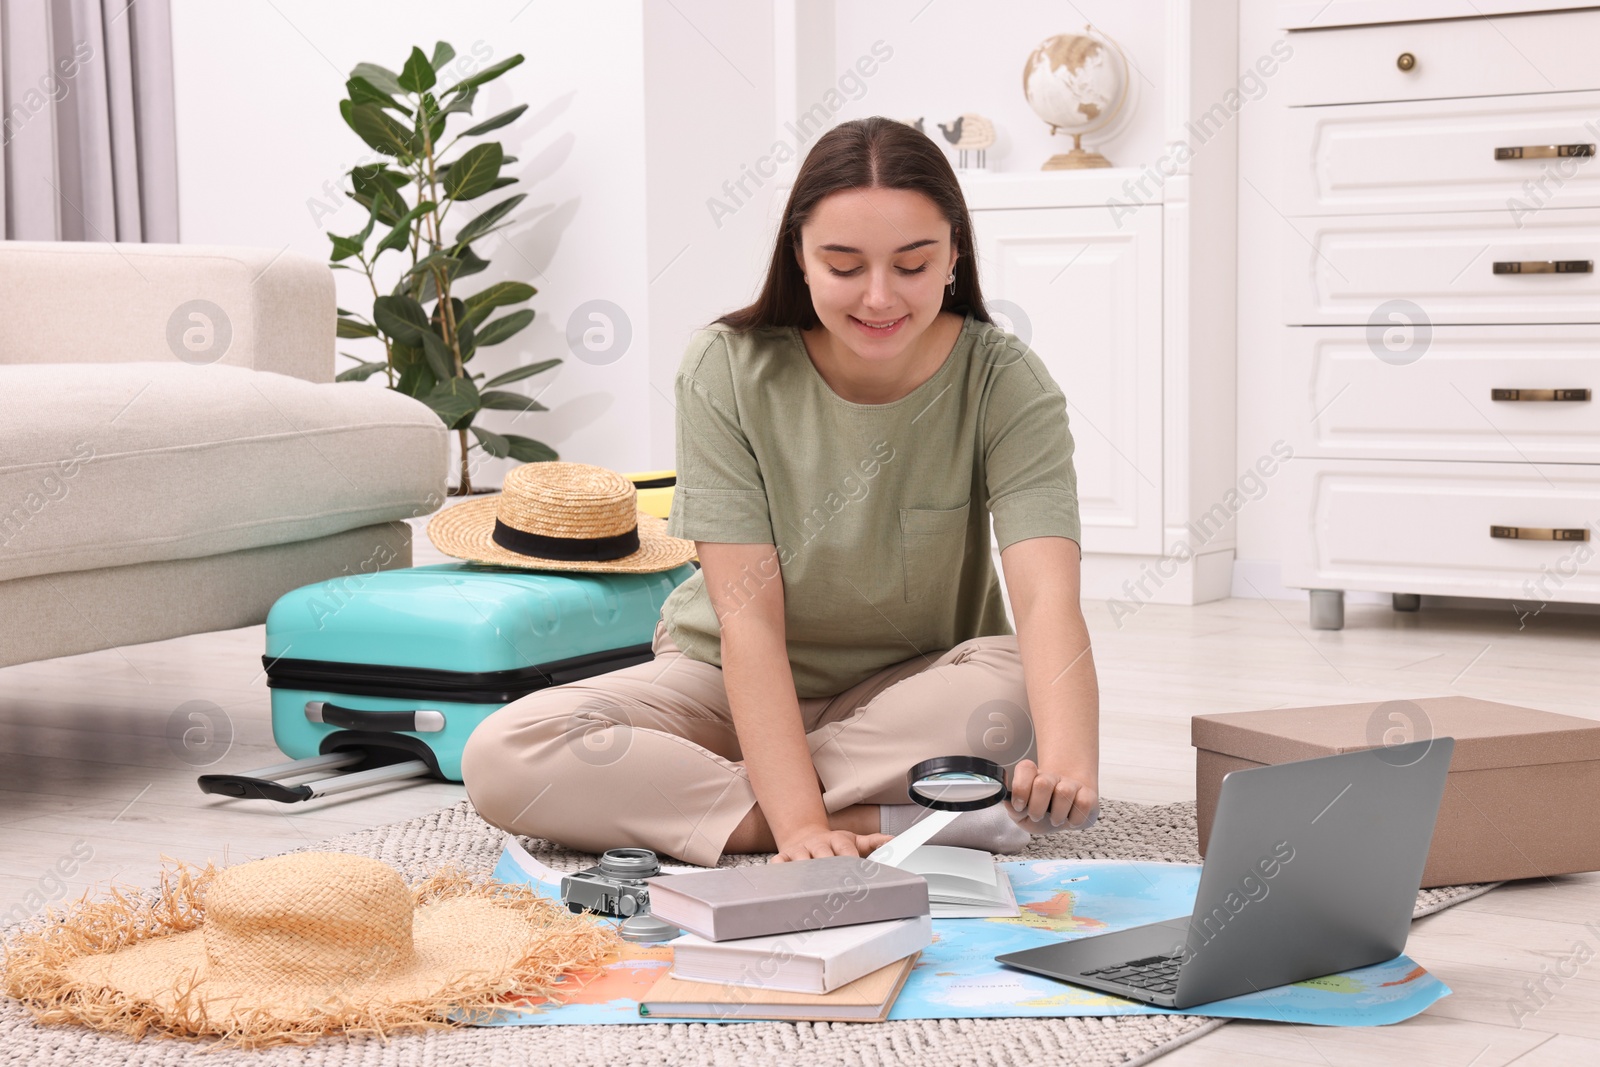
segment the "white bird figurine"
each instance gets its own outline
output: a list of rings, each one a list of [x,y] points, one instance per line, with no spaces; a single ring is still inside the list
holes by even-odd
[[[989,119],[974,113],[963,113],[950,124],[941,123],[937,124],[946,140],[958,150],[958,167],[965,169],[968,165],[968,156],[971,152],[975,158],[975,167],[982,168],[986,166],[986,150],[994,144],[996,137],[993,124]]]

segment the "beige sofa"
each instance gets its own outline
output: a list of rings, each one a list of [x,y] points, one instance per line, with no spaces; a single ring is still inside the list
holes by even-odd
[[[430,408],[376,383],[334,383],[335,287],[327,265],[286,251],[175,245],[0,242],[0,484],[0,666],[260,622],[278,596],[297,586],[411,565],[409,517],[429,514],[443,502],[449,459],[447,432]]]

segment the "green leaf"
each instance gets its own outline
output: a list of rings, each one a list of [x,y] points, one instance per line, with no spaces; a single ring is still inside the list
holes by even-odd
[[[397,219],[393,228],[378,244],[374,252],[374,258],[385,250],[394,249],[403,249],[408,246],[413,222],[422,215],[436,207],[434,201],[422,201]]]
[[[453,354],[439,335],[428,329],[420,334],[424,353],[430,369],[441,382],[454,379],[455,371],[455,362]]]
[[[358,190],[370,194],[376,187],[381,186],[391,191],[409,184],[414,180],[412,176],[397,170],[389,169],[386,163],[379,162],[356,166],[349,173],[353,184]]]
[[[421,100],[418,112],[419,117],[432,121],[437,118],[441,113],[437,105],[437,101],[432,93],[424,92],[421,96]]]
[[[433,87],[437,80],[434,68],[425,54],[417,46],[413,48],[398,79],[401,88],[411,92],[421,93]]]
[[[537,293],[536,288],[521,282],[506,281],[498,283],[466,299],[465,304],[466,313],[458,320],[462,325],[475,328],[484,321],[495,308],[525,301]]]
[[[441,116],[453,113],[470,113],[477,93],[476,86],[456,97],[440,111]],[[446,95],[450,91],[446,90]]]
[[[396,224],[408,209],[403,197],[398,188],[381,185],[374,191],[373,204],[375,218],[388,223],[391,219]]]
[[[455,245],[458,247],[487,234],[496,223],[520,203],[528,194],[520,193],[501,201],[477,216],[464,225],[455,237]]]
[[[562,360],[554,359],[521,367],[495,377],[484,383],[484,388],[493,388],[505,385],[534,375],[550,369],[560,364]]]
[[[364,381],[373,374],[383,370],[387,367],[387,363],[383,361],[363,362],[338,374],[335,381]]]
[[[471,147],[457,159],[445,174],[443,183],[446,195],[455,200],[468,200],[487,192],[497,176],[503,161],[503,150],[499,143],[492,142]]]
[[[380,164],[356,167],[349,172],[353,190],[350,195],[360,203],[370,209],[381,199],[382,203],[377,216],[380,222],[392,225],[405,209],[403,198],[397,189],[409,183],[410,179],[402,173],[390,170]]]
[[[464,79],[451,88],[448,92],[458,92],[480,85],[496,78],[502,74],[523,62],[524,58],[521,54],[517,54],[499,63],[495,64]]]
[[[515,392],[500,390],[486,390],[479,395],[483,408],[488,409],[523,411],[545,411],[550,409],[533,398]]]
[[[375,202],[369,210],[368,220],[362,230],[352,237],[362,249],[365,245],[372,232],[377,219],[377,213],[384,205]]]
[[[536,288],[523,282],[511,281],[501,281],[471,296],[465,297],[464,304],[469,311],[479,307],[493,308],[518,303],[530,299],[538,292]]]
[[[501,435],[474,425],[470,428],[487,454],[497,458],[505,458],[510,455],[510,443]]]
[[[456,161],[452,160],[437,165],[436,170],[437,175],[442,177]],[[510,155],[503,155],[501,162],[503,167],[514,163],[518,161],[518,157]]]
[[[457,278],[463,277],[478,273],[488,268],[490,261],[478,257],[470,247],[456,249],[456,257],[461,264],[456,273]]]
[[[419,399],[430,392],[438,381],[424,359],[420,355],[420,350],[410,350],[417,353],[417,359],[403,368],[395,388],[406,395]]]
[[[365,77],[355,76],[345,82],[349,98],[353,104],[371,103],[383,108],[394,109],[410,118],[411,111],[375,85],[372,81]]]
[[[560,455],[544,443],[522,436],[511,434],[502,435],[509,445],[511,457],[524,462],[539,462],[558,460]]]
[[[333,251],[330,256],[331,262],[338,262],[356,255],[362,251],[363,245],[352,237],[345,237],[329,233],[328,236],[333,246]]]
[[[434,252],[417,261],[415,265],[405,273],[407,278],[420,274],[430,278],[434,277],[436,267],[443,271],[446,281],[452,279],[458,271],[460,264],[459,260],[442,252]]]
[[[456,250],[457,254],[452,259],[454,265],[451,277],[452,281],[488,269],[489,261],[478,257],[469,247]],[[434,275],[429,271],[421,273],[422,283],[419,298],[424,301],[434,301],[437,297]],[[407,284],[403,278],[402,285]]]
[[[438,382],[430,392],[421,399],[436,412],[449,428],[454,429],[465,426],[480,409],[477,389],[470,379],[463,377],[454,377]]]
[[[396,119],[380,106],[370,103],[352,104],[348,99],[340,102],[341,113],[350,127],[371,147],[380,152],[403,159],[409,159],[413,153],[412,144],[413,136],[410,128]]]
[[[459,298],[452,296],[450,300],[452,320],[459,322],[465,313],[465,303]],[[442,329],[442,319],[443,313],[442,302],[437,302],[430,313],[430,321],[436,329]]]
[[[392,95],[397,95],[403,91],[395,74],[386,68],[370,63],[358,63],[351,71],[351,78],[360,77],[369,82],[380,91]]]
[[[403,295],[379,296],[374,302],[374,320],[378,329],[388,336],[405,345],[419,347],[423,345],[422,335],[431,333],[427,314],[419,302]]]
[[[531,309],[524,309],[490,321],[477,331],[477,346],[484,347],[501,343],[526,327],[535,318],[535,311]]]
[[[337,321],[336,337],[348,339],[355,338],[378,337],[377,328],[371,324],[351,318],[340,316]]]
[[[492,308],[481,307],[469,311],[458,320],[458,329],[469,329],[474,331],[474,349],[476,345],[475,331],[492,312]]]
[[[445,41],[437,41],[430,61],[433,70],[436,72],[457,55],[454,48]]]
[[[464,131],[463,135],[474,136],[482,134],[504,126],[514,121],[525,111],[529,105],[523,104],[506,111]]]

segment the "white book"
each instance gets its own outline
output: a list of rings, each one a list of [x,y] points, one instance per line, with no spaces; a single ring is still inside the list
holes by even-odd
[[[963,917],[1016,916],[1020,911],[1009,879],[996,863],[992,854],[980,849],[924,844],[912,851],[894,866],[923,876],[927,880],[930,906],[933,916],[946,918]]]
[[[672,976],[687,981],[710,982],[800,993],[824,994],[932,944],[931,916],[926,914],[914,917],[744,938],[713,941],[688,933],[670,942],[673,952]]]

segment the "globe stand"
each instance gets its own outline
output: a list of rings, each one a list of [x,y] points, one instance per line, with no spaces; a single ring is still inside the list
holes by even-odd
[[[1045,171],[1102,168],[1112,167],[1111,162],[1098,152],[1083,150],[1081,143],[1081,134],[1073,134],[1074,146],[1069,152],[1054,154],[1040,168]],[[1053,126],[1051,133],[1056,132]]]

